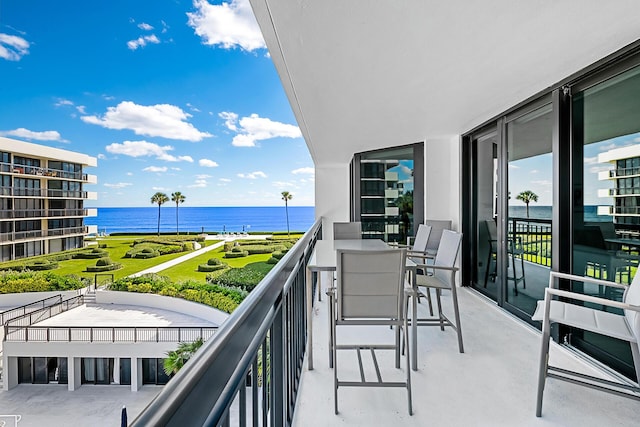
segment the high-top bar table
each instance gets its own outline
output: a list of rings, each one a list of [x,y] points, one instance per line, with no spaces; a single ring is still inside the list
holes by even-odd
[[[308,369],[313,371],[313,332],[312,325],[313,281],[312,283],[313,272],[318,273],[318,292],[321,293],[321,282],[319,273],[324,271],[329,272],[337,271],[337,255],[336,251],[339,249],[348,250],[368,250],[372,251],[389,249],[391,248],[385,241],[374,239],[362,239],[360,240],[318,240],[307,264],[306,283],[307,315]],[[412,358],[412,363],[417,363],[416,342],[416,332],[414,327],[413,333]],[[405,267],[411,271],[415,272],[416,264],[408,258]],[[417,323],[412,320],[412,327]]]

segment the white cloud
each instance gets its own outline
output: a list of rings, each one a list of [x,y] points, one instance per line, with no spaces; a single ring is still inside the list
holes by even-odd
[[[598,157],[585,157],[583,161],[585,165],[588,164],[594,164],[598,163],[597,158]]]
[[[104,154],[101,153],[97,155],[97,158],[103,160],[107,158]]]
[[[520,169],[520,167],[516,165],[510,164],[508,166],[509,169]]]
[[[159,173],[161,172],[165,172],[169,169],[166,167],[160,167],[154,166],[151,166],[144,168],[143,171],[150,172],[155,172]]]
[[[537,185],[546,187],[550,187],[552,186],[552,182],[549,180],[533,180],[535,181],[531,181],[531,183]]]
[[[236,124],[238,117],[239,116],[235,113],[231,112],[221,112],[220,114],[219,112],[219,117],[225,119],[225,126],[229,129],[233,131],[237,131],[237,127]]]
[[[212,177],[211,175],[205,174],[197,174],[196,177],[198,179],[207,179]]]
[[[128,41],[126,46],[131,50],[135,50],[141,47],[143,47],[150,43],[155,44],[159,44],[160,40],[153,34],[146,36],[141,36],[136,39]]]
[[[80,106],[76,106],[76,110],[81,114],[86,114],[86,107],[82,105],[78,105]]]
[[[143,141],[125,141],[122,143],[113,143],[105,147],[106,151],[113,154],[120,154],[132,157],[139,157],[154,156],[159,160],[172,162],[185,161],[191,163],[194,161],[190,156],[174,156],[167,153],[175,149],[171,146],[160,146],[154,143]]]
[[[132,183],[120,182],[118,183],[112,183],[114,184],[109,183],[105,183],[104,186],[110,188],[124,188],[133,185]]]
[[[294,138],[302,137],[300,130],[297,126],[274,121],[267,118],[263,118],[254,113],[248,117],[244,117],[237,122],[238,115],[231,112],[223,112],[218,115],[225,120],[225,125],[228,129],[239,133],[232,139],[232,145],[239,147],[251,147],[255,146],[257,141],[279,137]]]
[[[279,181],[273,181],[272,185],[282,190],[287,189],[296,188],[294,189],[299,189],[299,187],[296,183],[291,181],[287,182]]]
[[[231,179],[225,178],[220,178],[219,181],[221,182],[228,183],[232,181]]]
[[[200,159],[199,161],[199,165],[203,167],[217,167],[218,165],[218,163],[212,160],[208,159]]]
[[[300,174],[307,174],[314,175],[315,173],[315,168],[311,167],[303,167],[291,171],[291,173],[295,175]]]
[[[128,176],[132,176],[135,175],[131,172],[127,172],[126,175]]]
[[[3,33],[0,33],[0,58],[2,58],[11,61],[18,61],[25,55],[29,53],[28,51],[30,46],[29,42],[24,39],[24,38]]]
[[[33,131],[23,128],[17,128],[17,129],[6,131],[0,131],[0,136],[10,136],[32,140],[46,141],[50,141],[69,142],[66,140],[62,139],[60,133],[56,131]]]
[[[152,190],[157,191],[163,191],[161,192],[167,191],[167,189],[163,187],[154,187],[156,186],[152,187]]]
[[[194,30],[196,35],[200,36],[204,45],[219,46],[226,49],[237,47],[250,52],[254,50],[266,47],[263,37],[248,0],[233,0],[216,5],[211,4],[205,0],[194,0],[193,5],[196,11],[187,14],[188,18],[188,23]]]
[[[144,22],[137,25],[138,27],[139,28],[146,31],[150,31],[154,29],[154,27],[147,23],[144,23]]]
[[[155,136],[170,139],[193,141],[200,141],[204,138],[213,135],[199,130],[185,120],[192,116],[176,106],[168,104],[160,104],[149,106],[138,105],[130,101],[123,101],[115,107],[108,107],[107,111],[102,117],[96,116],[81,116],[82,120],[87,123],[94,124],[110,129],[131,129],[136,135]]]
[[[194,184],[187,186],[190,188],[204,188],[208,186],[208,182],[204,179],[197,179],[194,183]]]
[[[72,101],[65,99],[60,98],[54,105],[56,107],[62,106],[66,106],[68,105],[73,106],[74,104]]]
[[[254,171],[256,172],[246,173],[238,173],[237,176],[241,178],[250,179],[267,178],[267,176],[264,172],[260,171]]]

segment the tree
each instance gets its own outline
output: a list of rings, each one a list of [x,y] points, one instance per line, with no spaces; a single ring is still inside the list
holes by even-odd
[[[284,200],[285,204],[286,217],[287,227],[287,231],[289,237],[290,235],[289,225],[288,210],[288,201],[292,199],[293,195],[287,191],[284,191],[280,194],[282,194],[282,200]]]
[[[164,193],[160,192],[156,192],[151,198],[151,203],[154,204],[158,204],[158,229],[157,233],[159,237],[160,234],[160,209],[161,205],[165,203],[169,200],[168,196]]]
[[[178,219],[178,212],[179,204],[184,202],[186,198],[181,192],[175,192],[171,194],[171,201],[175,202],[176,204],[176,234],[179,235],[179,231],[178,224],[179,224]]]
[[[527,190],[520,193],[516,196],[516,199],[521,201],[525,203],[526,205],[526,213],[528,219],[529,217],[529,206],[530,202],[537,202],[538,200],[538,195],[529,190]]]
[[[184,365],[203,344],[203,338],[199,338],[193,342],[179,342],[178,349],[167,352],[168,357],[164,359],[163,367],[166,374],[170,376],[177,373]]]

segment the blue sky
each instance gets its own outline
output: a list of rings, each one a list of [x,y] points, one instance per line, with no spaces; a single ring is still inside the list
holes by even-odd
[[[98,201],[88,201],[88,206],[148,206],[153,193],[181,191],[186,197],[185,206],[272,206],[282,204],[280,193],[286,190],[294,195],[291,205],[314,205],[313,163],[295,120],[247,0],[220,1],[188,0],[117,0],[106,2],[31,0],[0,0],[0,135],[6,137],[84,153],[98,158],[98,168],[88,168],[87,173],[98,175],[98,185],[87,186],[85,190],[98,192]]]

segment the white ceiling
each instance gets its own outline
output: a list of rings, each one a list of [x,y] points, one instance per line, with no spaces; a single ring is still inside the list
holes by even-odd
[[[640,38],[640,1],[636,0],[476,0],[251,0],[254,11],[316,166],[347,163],[354,152],[421,141],[441,136],[461,134],[611,53]]]

